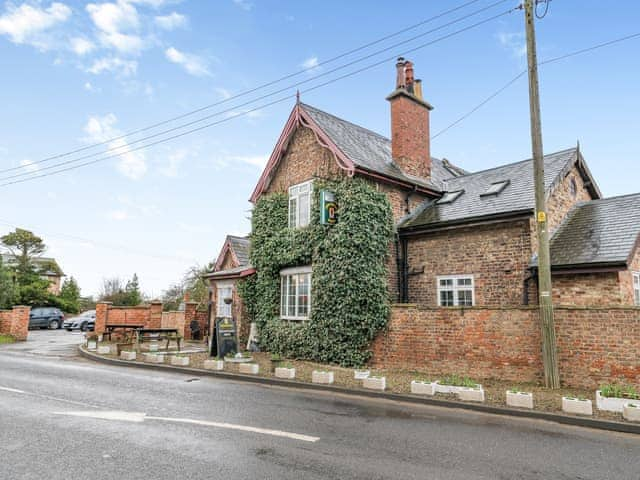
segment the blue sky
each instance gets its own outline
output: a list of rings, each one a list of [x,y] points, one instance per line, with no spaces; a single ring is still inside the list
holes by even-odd
[[[120,0],[110,3],[61,1],[6,2],[0,6],[0,170],[22,166],[22,170],[1,173],[1,178],[49,166],[54,162],[31,165],[43,158],[90,145],[212,103],[319,62],[464,3],[459,1],[386,2],[218,0],[214,1]],[[287,101],[148,149],[132,152],[134,137],[111,144],[126,155],[69,172],[0,188],[0,235],[17,225],[30,228],[43,237],[67,274],[76,276],[85,294],[96,294],[103,277],[138,275],[146,293],[157,297],[193,263],[208,263],[217,255],[226,233],[248,233],[249,197],[295,100]],[[582,151],[605,196],[637,192],[640,95],[640,37],[622,43],[542,67],[540,73],[544,145],[546,153],[570,147],[580,138]],[[406,56],[415,63],[416,77],[423,79],[425,98],[436,107],[431,116],[433,134],[452,123],[525,68],[523,16],[520,10]],[[446,158],[468,170],[479,170],[530,157],[526,76],[460,124],[432,141],[432,155]],[[605,2],[555,0],[537,27],[539,60],[550,58],[639,31],[640,4],[632,1]],[[389,62],[301,96],[301,100],[383,134],[389,134],[389,110],[385,97],[394,87],[394,61]],[[495,3],[490,0],[480,0],[471,6],[337,62],[315,68],[284,83],[202,113],[230,107],[241,113],[240,102],[302,80]],[[515,1],[504,3],[466,21],[398,47],[339,73],[343,73],[388,57],[515,6]],[[334,77],[337,73],[299,87],[308,87]]]

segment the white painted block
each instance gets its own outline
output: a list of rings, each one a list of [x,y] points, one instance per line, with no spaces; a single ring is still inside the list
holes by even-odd
[[[157,352],[159,348],[159,346],[158,342],[151,342],[149,345],[149,351],[152,352]]]
[[[640,401],[636,401],[632,402],[627,401],[623,408],[623,418],[629,421],[636,422],[640,422]]]
[[[89,341],[88,340],[87,345],[88,350],[93,351],[95,351],[97,348],[97,342],[95,341]]]
[[[259,373],[259,364],[255,363],[240,363],[239,366],[239,371],[240,373],[249,374],[254,374],[254,375]]]
[[[312,383],[325,384],[334,384],[334,372],[318,371],[312,371]]]
[[[222,360],[205,360],[204,363],[204,368],[206,369],[213,370],[217,370],[219,371],[224,369],[224,361]]]
[[[533,409],[533,394],[529,392],[516,392],[506,391],[506,402],[508,406],[519,408],[524,408]]]
[[[110,354],[111,352],[111,346],[109,345],[102,345],[97,347],[97,353],[101,355]]]
[[[294,368],[278,367],[275,370],[275,377],[285,379],[294,379],[296,374],[296,369]]]
[[[598,410],[610,411],[614,412],[618,412],[622,413],[624,408],[625,404],[630,402],[630,399],[626,398],[605,397],[601,395],[601,391],[597,389],[596,394],[596,405]]]
[[[164,355],[153,353],[145,353],[143,357],[144,361],[157,364],[164,363]]]
[[[458,398],[463,401],[484,402],[485,398],[485,393],[483,389],[463,387],[463,389],[458,391]]]
[[[121,351],[120,354],[120,358],[124,360],[135,360],[136,358],[136,352],[134,351]]]
[[[431,396],[435,394],[434,384],[431,382],[414,381],[411,382],[411,393],[421,395],[427,395]]]
[[[171,365],[178,366],[188,366],[189,364],[189,357],[184,356],[186,357],[177,356],[173,355],[175,356],[171,356]]]
[[[361,380],[369,377],[371,372],[369,371],[371,370],[354,370],[354,379],[358,379]]]
[[[591,400],[581,400],[570,398],[562,397],[562,410],[568,413],[583,415],[592,415],[592,404]]]
[[[385,390],[386,386],[386,377],[368,377],[363,380],[363,387],[367,389],[377,390],[381,390],[381,391]]]
[[[447,385],[443,385],[438,382],[434,382],[434,389],[435,393],[444,393],[457,394],[461,391],[469,388],[470,387],[459,386]],[[476,384],[476,389],[482,389],[482,385]]]

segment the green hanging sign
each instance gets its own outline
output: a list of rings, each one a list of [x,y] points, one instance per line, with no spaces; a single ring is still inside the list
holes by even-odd
[[[338,220],[337,211],[338,207],[336,202],[334,193],[324,190],[320,190],[320,205],[321,225],[332,225],[336,224]]]

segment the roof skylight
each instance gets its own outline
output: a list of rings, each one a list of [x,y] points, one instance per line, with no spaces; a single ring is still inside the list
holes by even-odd
[[[439,204],[448,204],[453,202],[464,193],[464,190],[460,190],[456,191],[447,192],[436,202]]]
[[[497,195],[501,192],[508,186],[510,182],[509,180],[504,180],[506,181],[501,181],[492,183],[486,191],[479,196],[484,196]]]

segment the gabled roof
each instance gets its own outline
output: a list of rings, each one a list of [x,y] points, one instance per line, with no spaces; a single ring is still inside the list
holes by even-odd
[[[554,267],[576,267],[590,265],[627,265],[640,237],[640,193],[579,203],[570,212],[552,237],[550,244],[551,262]],[[537,264],[534,258],[533,265]]]
[[[409,189],[416,188],[421,191],[436,195],[441,192],[445,181],[466,172],[454,166],[447,161],[432,158],[432,176],[430,180],[405,174],[392,159],[390,139],[304,103],[297,103],[290,115],[272,154],[251,197],[251,201],[255,202],[262,192],[266,190],[271,180],[272,173],[276,168],[287,147],[291,136],[299,126],[310,128],[314,133],[319,144],[329,149],[339,167],[346,171],[348,175],[360,174],[374,177],[404,186]]]
[[[535,207],[535,200],[533,178],[533,160],[526,160],[456,177],[446,180],[444,187],[445,192],[464,191],[451,203],[440,203],[436,200],[425,201],[417,210],[400,221],[399,228],[405,230],[420,229],[450,223],[464,222],[494,216],[522,212],[532,212]],[[599,199],[601,195],[583,160],[578,148],[571,148],[544,156],[545,174],[545,189],[548,195],[553,188],[576,163],[593,196]],[[506,181],[506,186],[495,195],[487,194],[491,185]]]
[[[219,271],[227,254],[231,255],[234,261],[236,267],[246,267],[249,263],[249,256],[250,240],[246,237],[242,237],[230,235],[227,235],[225,242],[217,258],[213,271]]]

